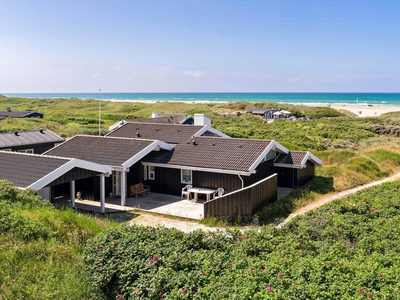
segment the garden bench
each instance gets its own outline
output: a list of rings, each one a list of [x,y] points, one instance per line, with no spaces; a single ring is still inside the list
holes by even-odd
[[[147,191],[148,192],[150,193],[150,187],[147,185],[143,185],[143,183],[137,183],[139,184],[132,185],[130,188],[130,197],[132,197],[132,195],[135,195],[136,197],[137,198],[139,194],[145,195]]]

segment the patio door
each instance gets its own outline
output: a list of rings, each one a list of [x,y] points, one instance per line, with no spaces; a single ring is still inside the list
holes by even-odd
[[[112,174],[112,182],[113,186],[112,190],[113,194],[114,195],[118,196],[121,195],[121,172],[117,171],[113,171]]]

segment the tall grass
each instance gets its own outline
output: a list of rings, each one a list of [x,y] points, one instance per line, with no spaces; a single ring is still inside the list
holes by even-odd
[[[58,210],[46,201],[42,201],[31,191],[20,191],[13,187],[11,183],[4,181],[0,181],[0,299],[101,299],[101,294],[94,290],[89,283],[86,275],[83,271],[83,265],[81,257],[84,246],[87,240],[105,229],[114,227],[116,225],[106,219],[86,217],[71,209]]]

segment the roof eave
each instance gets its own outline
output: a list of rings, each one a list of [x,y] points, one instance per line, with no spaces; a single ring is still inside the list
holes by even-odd
[[[176,169],[183,169],[195,171],[199,171],[215,173],[222,173],[226,174],[239,175],[249,176],[253,173],[239,170],[233,170],[219,169],[207,168],[191,166],[177,165],[159,163],[143,162],[142,161],[142,165],[149,165],[157,167],[167,168]]]

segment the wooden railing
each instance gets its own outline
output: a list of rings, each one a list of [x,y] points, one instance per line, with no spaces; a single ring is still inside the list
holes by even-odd
[[[249,186],[244,188],[224,195],[211,200],[204,203],[204,217],[216,217],[220,219],[233,219],[239,217],[251,217],[258,209],[267,204],[277,200],[277,174],[274,174]]]

